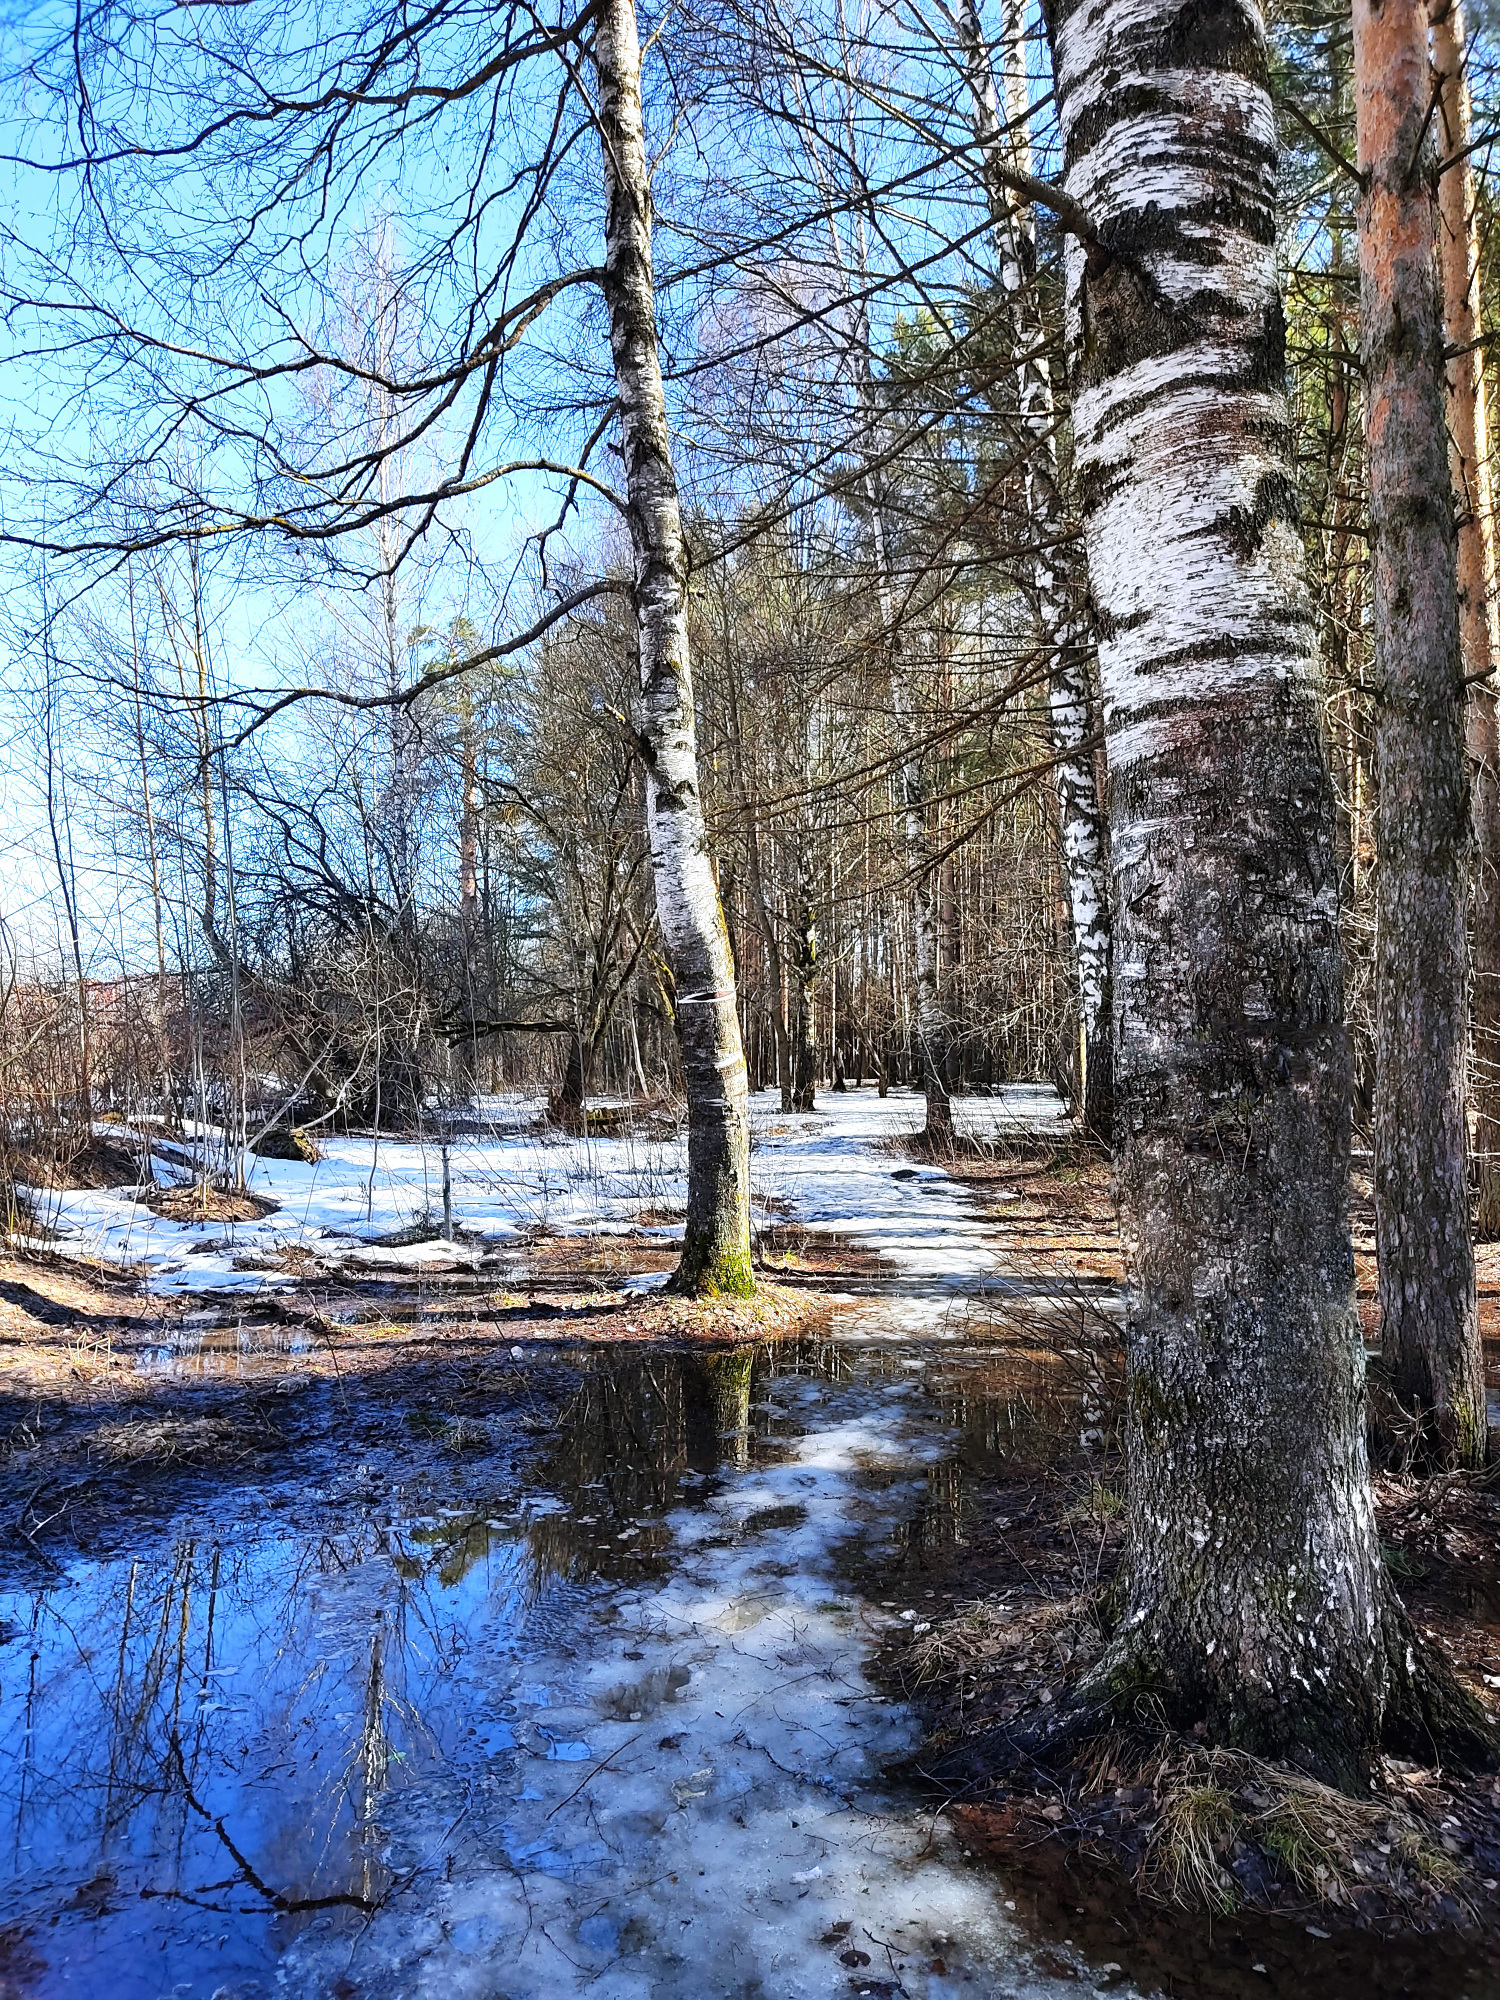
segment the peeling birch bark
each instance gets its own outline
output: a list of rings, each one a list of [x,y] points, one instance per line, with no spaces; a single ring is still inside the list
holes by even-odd
[[[1383,1345],[1398,1397],[1425,1420],[1427,1449],[1444,1464],[1482,1464],[1488,1436],[1468,1204],[1466,1109],[1467,998],[1466,901],[1469,819],[1454,531],[1447,459],[1436,189],[1427,134],[1431,94],[1427,11],[1421,0],[1354,0],[1353,60],[1359,161],[1368,183],[1358,216],[1374,609],[1377,887],[1375,1149],[1374,1191]]]
[[[1390,1659],[1388,1600],[1371,1503],[1364,1430],[1364,1372],[1347,1216],[1351,1065],[1343,1002],[1332,791],[1323,751],[1284,393],[1284,334],[1274,242],[1278,159],[1263,22],[1254,0],[1060,0],[1052,17],[1068,191],[1095,220],[1099,244],[1068,251],[1077,489],[1098,622],[1113,871],[1117,1182],[1127,1275],[1128,1549],[1123,1617],[1095,1686],[1112,1705],[1149,1691],[1173,1722],[1350,1783],[1379,1741]]]
[[[1447,362],[1449,453],[1458,519],[1457,559],[1461,645],[1467,688],[1466,739],[1471,791],[1472,856],[1470,889],[1473,1147],[1479,1171],[1479,1222],[1485,1234],[1500,1237],[1500,737],[1494,676],[1500,653],[1495,587],[1494,504],[1480,315],[1481,277],[1472,164],[1470,95],[1465,73],[1466,35],[1460,0],[1434,10],[1432,38],[1433,65],[1442,79],[1442,152],[1459,160],[1439,178],[1440,242],[1446,346],[1462,350]]]
[[[633,0],[604,0],[596,16],[594,51],[607,214],[603,286],[619,404],[620,434],[633,547],[641,681],[640,741],[647,772],[647,813],[658,915],[674,992],[688,1106],[689,1185],[683,1255],[671,1285],[690,1294],[748,1294],[753,1288],[748,1215],[749,1168],[748,1082],[738,1022],[732,952],[709,851],[700,790],[686,604],[687,563],[658,353],[651,248],[651,198],[640,89],[640,50]]]
[[[1094,652],[1082,576],[1069,573],[1068,554],[1073,532],[1062,490],[1055,444],[1056,410],[1043,325],[1033,286],[1036,258],[1031,213],[1018,204],[997,169],[1029,170],[1028,146],[1005,129],[1025,108],[1025,81],[1012,60],[1005,80],[1007,120],[1003,122],[991,53],[980,23],[977,0],[957,0],[952,20],[970,98],[972,127],[984,167],[997,271],[1010,310],[1025,466],[1026,505],[1039,541],[1034,573],[1039,639],[1050,659],[1048,698],[1064,877],[1066,881],[1082,1030],[1081,1114],[1087,1129],[1108,1140],[1112,1123],[1112,1029],[1110,1017],[1110,902],[1107,830],[1095,783],[1091,743],[1095,732],[1090,686]],[[1021,28],[1016,0],[1006,0],[1006,46],[1018,46]]]

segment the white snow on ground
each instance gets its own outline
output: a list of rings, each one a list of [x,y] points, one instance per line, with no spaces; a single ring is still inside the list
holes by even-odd
[[[880,1545],[923,1493],[928,1465],[944,1456],[913,1377],[830,1382],[787,1375],[769,1393],[802,1430],[781,1462],[730,1476],[709,1503],[669,1514],[678,1560],[659,1588],[597,1585],[572,1615],[549,1623],[540,1649],[525,1632],[521,1656],[490,1660],[496,1698],[517,1701],[517,1757],[508,1801],[456,1867],[439,1868],[459,1800],[439,1795],[395,1831],[390,1866],[426,1857],[428,1890],[382,1909],[354,1942],[316,1927],[291,1946],[278,1967],[278,1989],[292,2000],[323,2000],[339,1971],[375,2000],[770,2000],[835,2000],[864,1991],[923,2000],[1060,2000],[1118,1986],[1118,1968],[1039,1969],[995,1872],[969,1858],[946,1821],[889,1793],[881,1768],[917,1748],[912,1713],[878,1694],[865,1672],[875,1645],[898,1615],[843,1590],[834,1551],[851,1536]]]
[[[686,1199],[686,1138],[644,1135],[570,1137],[522,1128],[515,1104],[503,1105],[493,1136],[457,1136],[451,1147],[452,1200],[458,1240],[397,1244],[381,1241],[442,1213],[442,1169],[440,1144],[347,1136],[328,1139],[316,1164],[252,1159],[249,1186],[279,1206],[259,1222],[179,1224],[153,1214],[134,1189],[35,1194],[36,1205],[65,1254],[140,1272],[153,1292],[249,1291],[293,1285],[298,1278],[280,1266],[281,1253],[294,1246],[311,1252],[321,1265],[386,1278],[401,1272],[476,1269],[485,1253],[540,1225],[564,1234],[638,1230],[640,1215],[681,1213]],[[907,1272],[957,1284],[986,1267],[982,1227],[964,1215],[961,1190],[936,1166],[915,1167],[890,1148],[891,1140],[922,1125],[922,1099],[913,1092],[825,1092],[813,1115],[783,1116],[774,1091],[753,1098],[752,1186],[757,1199],[780,1198],[799,1222],[822,1231],[857,1234]],[[981,1134],[1022,1127],[1065,1134],[1070,1128],[1060,1101],[1047,1085],[1020,1085],[995,1097],[958,1100],[959,1128]],[[658,1220],[645,1231],[666,1241],[681,1236],[681,1225]]]
[[[805,1224],[876,1245],[890,1261],[895,1296],[861,1302],[839,1318],[849,1362],[832,1373],[780,1373],[765,1388],[787,1442],[767,1462],[681,1476],[682,1504],[666,1513],[672,1556],[658,1581],[555,1588],[530,1614],[516,1569],[525,1528],[502,1521],[481,1566],[448,1582],[441,1560],[424,1571],[431,1612],[388,1620],[389,1643],[424,1647],[445,1631],[455,1667],[441,1698],[455,1732],[515,1747],[439,1770],[381,1802],[385,1865],[406,1885],[355,1930],[331,1915],[288,1937],[273,1979],[283,2000],[321,2000],[347,1990],[383,2000],[835,2000],[865,1992],[929,2000],[1067,2000],[1105,1991],[1130,1996],[1116,1966],[1038,1965],[999,1875],[965,1855],[957,1830],[880,1775],[918,1743],[916,1717],[880,1694],[869,1674],[875,1648],[901,1614],[850,1589],[848,1544],[880,1557],[953,1444],[933,1423],[919,1358],[943,1332],[956,1296],[994,1270],[995,1247],[946,1174],[913,1164],[888,1142],[920,1121],[918,1098],[830,1094],[815,1117],[783,1118],[771,1099],[756,1103],[755,1189],[784,1201]],[[557,1145],[516,1137],[465,1151],[458,1206],[464,1225],[519,1229],[533,1219],[543,1171],[551,1226],[585,1229],[681,1198],[681,1151],[613,1139]],[[375,1564],[314,1565],[325,1701],[354,1729],[365,1709],[369,1618],[357,1616]],[[358,1224],[371,1149],[351,1141],[316,1169],[272,1167],[266,1178],[305,1201],[304,1227]],[[394,1228],[422,1197],[418,1150],[383,1146],[382,1220]],[[160,1285],[231,1258],[146,1228]],[[987,1119],[1058,1120],[1057,1100],[1033,1092],[965,1107]],[[580,1502],[581,1495],[532,1491],[514,1497],[520,1523]],[[919,1342],[899,1367],[884,1345],[893,1335]],[[111,1226],[85,1197],[77,1228]],[[350,1631],[348,1675],[329,1636]],[[620,1540],[661,1521],[622,1526]]]

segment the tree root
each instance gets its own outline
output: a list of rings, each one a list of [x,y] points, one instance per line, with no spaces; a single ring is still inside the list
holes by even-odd
[[[1308,1729],[1296,1731],[1286,1741],[1261,1743],[1251,1734],[1220,1747],[1285,1761],[1353,1796],[1366,1796],[1370,1763],[1377,1748],[1411,1756],[1423,1764],[1470,1772],[1500,1768],[1500,1734],[1437,1648],[1422,1639],[1392,1592],[1382,1621],[1388,1675],[1378,1745]],[[1174,1700],[1170,1682],[1135,1648],[1117,1638],[1074,1688],[1045,1712],[993,1727],[936,1758],[923,1758],[920,1775],[955,1793],[977,1791],[1012,1777],[1024,1767],[1055,1774],[1110,1730],[1138,1731],[1182,1727],[1204,1737],[1199,1699]],[[1217,1733],[1210,1728],[1203,1739],[1212,1744]]]
[[[1445,1765],[1467,1771],[1489,1771],[1500,1767],[1500,1734],[1437,1648],[1422,1638],[1392,1592],[1388,1597],[1382,1624],[1389,1676],[1382,1725],[1382,1747],[1432,1765]]]

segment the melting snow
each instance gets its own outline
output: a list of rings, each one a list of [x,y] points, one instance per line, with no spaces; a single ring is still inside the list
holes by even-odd
[[[153,1214],[134,1190],[37,1192],[34,1198],[65,1253],[138,1270],[154,1292],[253,1291],[294,1285],[298,1279],[278,1265],[283,1251],[302,1247],[322,1263],[382,1277],[409,1271],[461,1274],[478,1268],[485,1254],[540,1225],[563,1234],[630,1231],[643,1213],[683,1212],[686,1196],[686,1137],[572,1136],[523,1129],[515,1104],[494,1102],[492,1135],[455,1138],[450,1149],[453,1209],[458,1241],[388,1242],[441,1209],[440,1144],[347,1136],[329,1138],[316,1164],[251,1158],[248,1184],[279,1206],[259,1221],[178,1223]],[[813,1115],[785,1116],[773,1091],[752,1098],[754,1198],[786,1202],[797,1221],[816,1232],[855,1234],[911,1275],[959,1288],[990,1265],[983,1226],[966,1212],[962,1191],[939,1167],[913,1167],[889,1146],[892,1139],[921,1128],[923,1101],[912,1091],[825,1093]],[[991,1098],[957,1100],[960,1129],[1066,1128],[1064,1108],[1050,1087],[1022,1084]],[[647,1233],[660,1240],[680,1239],[682,1226],[654,1224]]]

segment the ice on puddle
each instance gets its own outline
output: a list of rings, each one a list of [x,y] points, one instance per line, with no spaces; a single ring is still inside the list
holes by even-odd
[[[776,1434],[777,1463],[683,1476],[651,1585],[585,1582],[562,1589],[506,1651],[469,1650],[464,1671],[488,1674],[515,1731],[497,1723],[465,1764],[390,1792],[380,1836],[401,1878],[371,1915],[319,1914],[285,1944],[274,1975],[278,2000],[323,2000],[347,1980],[373,2000],[686,2000],[761,1991],[783,2000],[841,2000],[857,1987],[839,1953],[909,1999],[1079,2000],[1090,1979],[1036,1969],[996,1876],[968,1862],[952,1830],[925,1805],[887,1788],[881,1773],[917,1747],[916,1718],[871,1682],[873,1651],[893,1621],[861,1607],[837,1551],[854,1541],[885,1548],[914,1508],[913,1477],[946,1446],[911,1434],[913,1411],[885,1378],[779,1381],[771,1401],[794,1435]],[[831,1096],[820,1119],[778,1123],[769,1097],[756,1099],[755,1189],[813,1233],[854,1236],[910,1284],[909,1295],[871,1299],[845,1315],[830,1337],[871,1347],[963,1337],[950,1309],[993,1270],[993,1238],[951,1179],[936,1171],[893,1182],[888,1139],[920,1124],[920,1097]],[[365,1225],[394,1233],[424,1206],[437,1152],[382,1142],[373,1192],[368,1141],[335,1140],[318,1166],[257,1161],[254,1181],[283,1203],[277,1215],[216,1234],[214,1249],[129,1202],[66,1196],[62,1226],[103,1256],[147,1263],[160,1288],[264,1283],[234,1259]],[[685,1194],[682,1144],[508,1134],[455,1152],[455,1207],[466,1232],[495,1239],[540,1222],[566,1233],[668,1209]],[[962,1109],[963,1116],[1043,1122],[1061,1111],[1049,1093],[1015,1092]],[[515,1501],[523,1522],[570,1509],[567,1500],[528,1493]]]
[[[323,2000],[326,1979],[347,1968],[373,2000],[696,2000],[758,1989],[786,2000],[842,2000],[857,1988],[830,1935],[843,1950],[869,1954],[871,1974],[915,2000],[1002,1994],[1017,2000],[1079,2000],[1091,1982],[1034,1967],[995,1875],[968,1862],[950,1828],[927,1807],[885,1790],[881,1771],[916,1748],[917,1724],[905,1705],[880,1697],[868,1674],[878,1633],[867,1619],[850,1618],[838,1551],[853,1538],[888,1540],[915,1500],[910,1480],[867,1481],[870,1467],[900,1468],[908,1452],[906,1407],[873,1378],[811,1385],[798,1402],[803,1434],[782,1443],[782,1462],[727,1473],[708,1503],[668,1514],[672,1562],[653,1587],[600,1585],[548,1631],[557,1655],[534,1654],[517,1696],[535,1701],[537,1734],[589,1745],[589,1764],[564,1765],[538,1741],[524,1792],[505,1791],[505,1864],[471,1860],[408,1896],[438,1915],[438,1938],[399,1895],[368,1922],[355,1960],[310,1929],[289,1948],[281,1967],[284,2000]],[[787,1573],[765,1578],[766,1542],[752,1533],[723,1544],[723,1530],[796,1494],[806,1513],[776,1536]],[[441,1854],[447,1821],[436,1808],[412,1847]],[[476,1923],[493,1943],[477,1954],[462,1943]]]

